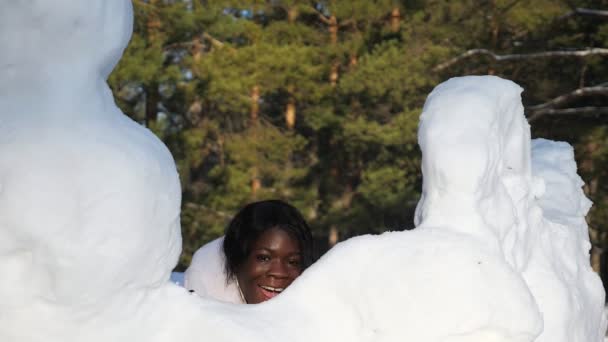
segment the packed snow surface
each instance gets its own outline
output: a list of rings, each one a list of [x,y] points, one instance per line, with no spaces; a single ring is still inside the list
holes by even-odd
[[[222,248],[224,237],[220,237],[204,245],[195,252],[192,258],[190,265],[184,274],[184,285],[187,289],[195,291],[199,296],[211,298],[230,303],[243,303],[239,288],[235,282],[228,282],[224,275],[225,265],[225,257]]]
[[[542,140],[532,143],[520,99],[521,87],[493,76],[454,78],[438,86],[428,97],[420,120],[419,141],[423,155],[424,192],[417,209],[415,230],[354,238],[337,245],[279,296],[259,305],[228,304],[191,294],[169,280],[181,248],[179,224],[180,186],[173,159],[165,147],[154,135],[126,117],[116,108],[105,80],[125,47],[131,32],[132,8],[129,0],[0,0],[0,130],[0,302],[0,341],[130,341],[339,341],[578,342],[601,341],[607,324],[603,311],[604,294],[599,279],[589,267],[585,215],[591,204],[583,194],[570,145]]]

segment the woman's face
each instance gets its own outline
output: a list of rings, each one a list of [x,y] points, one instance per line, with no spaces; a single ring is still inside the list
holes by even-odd
[[[263,232],[254,242],[249,255],[236,274],[241,290],[248,304],[257,304],[272,298],[280,293],[294,281],[301,273],[301,253],[297,241],[290,237],[288,233],[278,228],[272,228]]]

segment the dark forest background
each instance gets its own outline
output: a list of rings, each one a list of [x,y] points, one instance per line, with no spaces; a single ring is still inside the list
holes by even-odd
[[[524,87],[523,99],[533,136],[566,141],[573,145],[587,195],[595,202],[589,216],[593,268],[606,275],[608,265],[608,195],[608,47],[608,0],[456,0],[346,0],[326,1],[134,0],[135,22],[133,39],[109,81],[121,109],[135,120],[153,130],[171,150],[177,163],[183,188],[182,225],[184,249],[179,268],[186,268],[194,251],[204,243],[221,235],[225,225],[238,208],[251,201],[269,198],[282,198],[300,209],[313,228],[321,252],[341,240],[360,234],[413,228],[413,212],[421,190],[420,153],[416,141],[417,120],[426,97],[435,85],[455,75],[492,74],[513,80]]]

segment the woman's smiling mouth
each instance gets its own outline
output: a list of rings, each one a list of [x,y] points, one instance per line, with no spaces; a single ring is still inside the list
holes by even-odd
[[[284,289],[284,288],[273,287],[269,286],[262,285],[258,285],[258,286],[261,290],[262,295],[268,300],[276,296],[281,293]]]

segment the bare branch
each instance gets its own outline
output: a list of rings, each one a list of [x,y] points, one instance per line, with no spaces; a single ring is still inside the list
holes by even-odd
[[[558,109],[554,108],[576,99],[587,96],[608,96],[608,88],[605,83],[597,86],[580,88],[573,91],[567,94],[562,95],[544,103],[528,107],[527,110],[529,116],[528,120],[531,121],[535,120],[544,115],[585,114],[593,113],[600,114],[604,114],[608,107],[588,107],[572,108]]]
[[[531,59],[545,58],[562,57],[585,57],[591,55],[608,55],[608,49],[604,48],[589,48],[581,50],[559,51],[548,51],[525,54],[515,54],[499,55],[487,49],[471,49],[462,54],[436,66],[432,71],[441,71],[455,64],[464,59],[477,55],[484,55],[489,57],[498,62]]]
[[[318,9],[313,6],[310,7],[317,13],[317,14],[320,20],[326,25],[330,26],[333,24],[331,19],[329,18],[323,13]],[[351,18],[352,19],[348,19],[341,21],[339,25],[340,27],[355,26],[356,22],[356,21]]]
[[[602,17],[608,19],[608,11],[604,10],[599,10],[583,8],[575,8],[575,9],[559,17],[558,20],[565,19],[573,16],[578,14],[579,15],[584,15]]]
[[[587,106],[589,107],[567,108],[559,109],[555,109],[549,108],[537,111],[532,114],[528,116],[528,121],[531,122],[536,120],[540,117],[544,115],[554,115],[591,114],[599,115],[608,114],[608,107],[599,107]]]
[[[324,24],[329,25],[330,25],[331,21],[327,18],[325,14],[323,13],[317,8],[313,5],[309,6],[313,9],[313,11],[317,13],[318,17]]]
[[[206,32],[205,31],[202,35],[203,38],[209,40],[214,47],[219,48],[224,47],[225,43],[215,38]]]
[[[319,13],[318,16],[319,18],[324,24],[329,25],[331,24],[331,21],[321,13]]]
[[[608,87],[600,85],[601,86],[586,87],[577,89],[567,94],[562,95],[555,98],[547,102],[537,105],[528,107],[529,110],[536,112],[547,108],[560,106],[569,101],[585,96],[601,95],[608,96]]]

